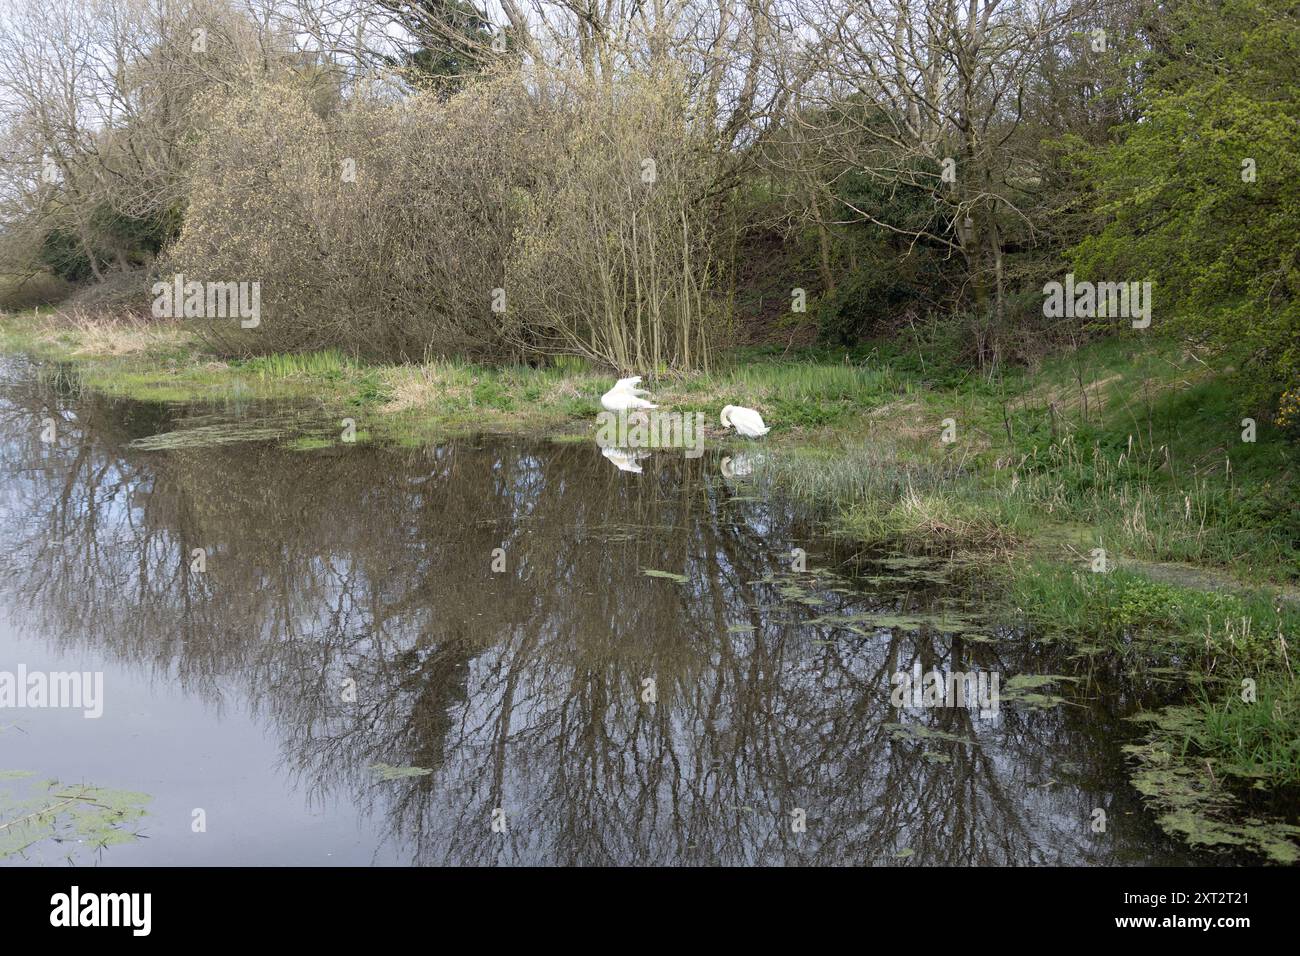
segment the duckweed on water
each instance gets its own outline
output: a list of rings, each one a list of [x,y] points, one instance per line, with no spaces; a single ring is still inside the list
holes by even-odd
[[[671,572],[653,569],[642,569],[642,573],[647,576],[669,580],[681,584],[685,584],[689,580],[687,576]]]
[[[113,845],[131,842],[141,837],[138,825],[151,798],[145,794],[79,784],[71,785],[55,780],[37,780],[31,771],[2,771],[0,775],[0,860],[17,857],[27,862],[73,861],[87,850],[96,852]]]
[[[892,732],[893,740],[922,742],[929,741],[941,741],[965,745],[973,745],[974,741],[969,738],[936,729],[919,724],[886,723],[882,725],[882,729]]]
[[[131,447],[143,451],[165,451],[278,439],[292,433],[296,425],[288,423],[279,424],[267,422],[250,421],[246,422],[233,422],[182,429],[138,439],[131,443]]]
[[[1011,703],[1030,708],[1050,708],[1067,702],[1064,697],[1054,694],[1041,692],[1041,688],[1050,687],[1059,683],[1074,683],[1079,679],[1069,676],[1052,674],[1042,675],[1022,674],[1010,677],[1001,688],[1000,697],[1003,702]]]
[[[1251,851],[1277,863],[1300,863],[1300,827],[1249,813],[1240,797],[1215,771],[1216,765],[1222,770],[1224,765],[1201,749],[1216,745],[1206,736],[1203,714],[1196,707],[1170,706],[1157,711],[1142,713],[1133,718],[1151,728],[1142,742],[1124,747],[1136,764],[1131,783],[1158,814],[1157,821],[1164,829],[1195,846]]]
[[[370,769],[378,781],[387,782],[426,776],[434,773],[432,769],[413,766],[395,766],[383,763],[372,764]]]

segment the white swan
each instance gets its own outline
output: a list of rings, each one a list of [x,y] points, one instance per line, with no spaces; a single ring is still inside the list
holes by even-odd
[[[648,451],[633,450],[611,447],[604,447],[601,454],[614,464],[619,470],[641,474],[643,470],[638,461],[651,456]]]
[[[764,461],[765,456],[761,454],[752,454],[748,452],[742,452],[733,457],[724,457],[720,463],[721,474],[726,478],[739,478],[752,476],[756,467]]]
[[[659,407],[640,396],[648,396],[648,391],[635,387],[642,381],[640,376],[619,379],[614,386],[601,397],[601,406],[610,412],[620,412],[636,409],[654,409]]]
[[[746,407],[727,405],[721,411],[721,424],[725,427],[734,427],[739,434],[748,438],[756,438],[761,437],[770,431],[757,411]]]

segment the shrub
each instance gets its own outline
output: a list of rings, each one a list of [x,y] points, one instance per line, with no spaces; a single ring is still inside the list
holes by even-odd
[[[671,76],[654,78],[632,76],[614,88],[588,80],[567,86],[564,107],[549,125],[545,152],[557,161],[552,173],[524,201],[524,216],[507,269],[512,300],[512,334],[522,349],[546,353],[576,353],[623,370],[706,367],[722,316],[712,293],[720,271],[711,246],[710,159],[703,141],[692,131],[683,85]]]
[[[373,357],[417,359],[431,352],[499,356],[510,348],[492,306],[492,290],[501,286],[513,227],[516,190],[529,181],[523,163],[533,128],[528,97],[515,77],[476,84],[475,90],[444,101],[429,92],[395,102],[361,94],[327,118],[317,115],[307,91],[284,83],[260,85],[220,101],[198,151],[187,223],[165,266],[198,281],[260,280],[263,315],[260,327],[243,333],[235,322],[209,325],[206,333],[226,351],[294,351],[333,347]]]

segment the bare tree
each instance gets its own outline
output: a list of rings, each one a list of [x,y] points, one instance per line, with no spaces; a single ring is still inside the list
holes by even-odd
[[[1027,94],[1042,60],[1076,41],[1071,32],[1084,14],[1085,6],[1075,0],[827,0],[811,8],[802,26],[808,56],[816,59],[818,68],[792,96],[788,113],[780,119],[787,127],[786,150],[770,154],[807,198],[814,219],[825,226],[823,206],[836,208],[836,223],[866,222],[915,244],[921,242],[964,259],[969,296],[977,312],[1002,322],[1007,298],[1004,253],[1007,229],[1035,230],[1036,224],[1021,206],[1036,177],[1037,144],[1020,135]],[[918,219],[898,222],[846,197],[835,185],[848,171],[866,175],[891,190],[912,190],[928,204],[929,213]]]

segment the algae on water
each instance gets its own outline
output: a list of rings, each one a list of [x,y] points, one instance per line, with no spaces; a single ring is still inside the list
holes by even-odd
[[[689,580],[687,576],[666,571],[654,569],[642,569],[642,573],[647,576],[665,579],[673,581],[677,583],[685,583]]]
[[[1300,826],[1244,814],[1240,799],[1214,772],[1215,758],[1198,755],[1195,742],[1200,728],[1199,715],[1194,707],[1170,706],[1158,711],[1140,713],[1131,719],[1152,725],[1143,742],[1123,747],[1137,764],[1131,780],[1148,805],[1157,811],[1158,825],[1192,845],[1216,849],[1237,849],[1259,854],[1276,863],[1300,863]]]
[[[382,763],[371,765],[370,769],[377,779],[384,782],[426,776],[433,773],[433,769],[410,766],[395,766]]]
[[[111,846],[132,842],[143,837],[138,827],[150,797],[146,794],[79,784],[71,785],[55,780],[36,780],[32,771],[0,771],[0,859],[17,858],[27,862],[86,862],[75,858],[88,852],[97,853]]]

